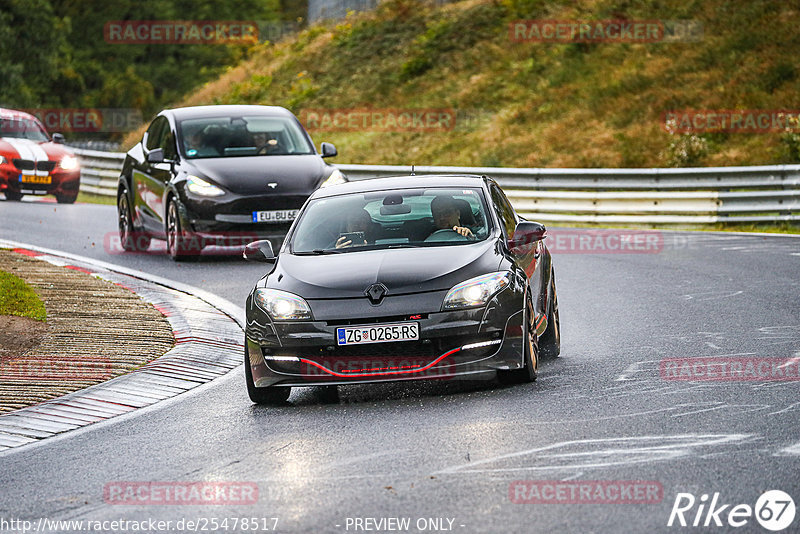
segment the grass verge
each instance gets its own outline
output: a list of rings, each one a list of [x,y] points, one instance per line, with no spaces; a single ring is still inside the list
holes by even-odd
[[[77,198],[77,202],[110,205],[116,205],[116,198],[109,196],[98,195],[84,192],[80,192]]]
[[[46,313],[45,306],[32,287],[16,276],[10,273],[4,271],[0,271],[0,315],[12,315],[32,318],[41,321],[46,321]]]

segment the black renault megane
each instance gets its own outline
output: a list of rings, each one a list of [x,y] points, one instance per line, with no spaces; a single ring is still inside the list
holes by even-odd
[[[277,245],[282,241],[299,209],[313,191],[322,186],[345,182],[346,178],[334,167],[322,160],[338,154],[331,143],[321,143],[321,153],[317,152],[308,134],[293,114],[282,107],[246,105],[222,105],[189,107],[164,110],[152,121],[141,141],[127,153],[119,180],[117,197],[119,233],[122,247],[127,251],[147,250],[152,238],[166,239],[168,252],[173,259],[179,260],[195,256],[207,245],[236,246],[258,239],[270,238]]]
[[[529,382],[536,379],[540,355],[556,356],[560,350],[560,326],[553,264],[545,242],[545,226],[519,217],[496,182],[485,176],[410,176],[358,181],[317,190],[305,203],[277,255],[268,241],[255,241],[244,248],[245,259],[268,262],[271,270],[258,282],[246,301],[245,370],[248,394],[255,403],[285,403],[292,386],[329,385],[425,379],[473,379],[496,376],[504,382]]]

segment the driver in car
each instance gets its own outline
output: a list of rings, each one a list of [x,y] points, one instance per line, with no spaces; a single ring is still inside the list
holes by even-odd
[[[278,140],[273,137],[270,133],[262,131],[255,132],[252,132],[252,140],[253,144],[256,148],[256,153],[259,155],[276,153],[280,151],[278,144]]]
[[[431,202],[431,210],[436,228],[433,233],[442,230],[451,230],[468,239],[474,239],[475,237],[472,231],[467,227],[461,225],[461,214],[455,199],[449,196],[436,196]]]

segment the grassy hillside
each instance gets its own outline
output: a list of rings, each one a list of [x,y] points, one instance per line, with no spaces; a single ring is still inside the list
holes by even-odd
[[[658,0],[605,0],[574,2],[543,0],[467,0],[438,7],[418,0],[385,0],[375,12],[352,15],[347,20],[314,26],[278,45],[263,44],[251,51],[250,58],[175,105],[242,103],[282,105],[301,116],[304,110],[367,108],[445,108],[457,110],[456,128],[447,132],[311,131],[316,143],[325,140],[338,144],[341,163],[571,167],[619,167],[768,164],[800,161],[800,136],[783,133],[716,133],[697,135],[671,135],[662,126],[662,112],[673,109],[800,109],[800,9],[793,3],[780,0],[666,2]],[[619,43],[514,43],[509,38],[509,22],[521,19],[607,20],[612,19],[687,19],[701,22],[704,32],[699,42],[633,44]],[[140,133],[126,139],[131,145]]]

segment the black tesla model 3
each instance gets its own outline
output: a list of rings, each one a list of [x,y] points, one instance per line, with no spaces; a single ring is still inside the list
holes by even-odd
[[[334,167],[325,163],[322,159],[338,154],[331,143],[321,143],[321,154],[316,151],[311,138],[293,114],[282,107],[221,105],[190,107],[164,110],[152,121],[141,141],[127,153],[118,185],[118,222],[121,245],[126,251],[147,250],[152,238],[166,239],[169,255],[177,260],[197,255],[207,245],[237,246],[258,239],[270,239],[277,247],[286,234],[299,209],[313,191],[322,186],[345,182],[346,178]]]
[[[246,301],[245,370],[248,392],[252,402],[269,404],[286,402],[292,386],[329,385],[423,379],[471,379],[496,376],[507,383],[535,381],[540,355],[557,356],[560,350],[560,328],[554,271],[550,254],[544,243],[545,226],[519,218],[499,186],[488,177],[447,175],[386,178],[353,182],[317,190],[302,209],[276,257],[269,241],[257,241],[245,247],[244,258],[270,263],[270,272],[258,282]]]

